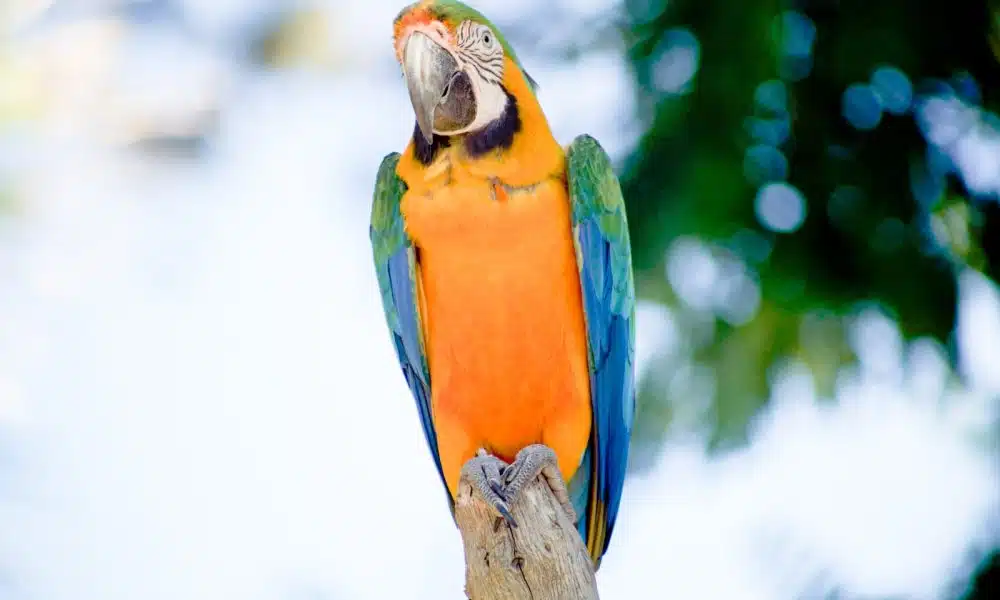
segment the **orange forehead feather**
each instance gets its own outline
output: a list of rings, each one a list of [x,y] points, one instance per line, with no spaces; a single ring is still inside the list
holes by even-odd
[[[447,32],[447,37],[451,37],[454,28],[447,22],[441,19],[431,8],[434,0],[424,0],[403,11],[395,20],[393,27],[393,40],[397,55],[397,59],[401,59],[401,49],[403,40],[411,31],[419,29],[423,30],[436,29],[442,33]]]
[[[418,5],[411,10],[401,15],[394,23],[394,40],[397,41],[401,39],[403,33],[418,25],[426,25],[431,23],[434,19],[430,12],[427,8]]]

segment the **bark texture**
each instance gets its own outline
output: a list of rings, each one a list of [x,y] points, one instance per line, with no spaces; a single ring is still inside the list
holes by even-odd
[[[463,539],[466,564],[466,594],[472,600],[593,600],[599,599],[592,563],[581,538],[544,479],[540,476],[526,486],[510,508],[518,527],[512,527],[489,506],[473,486],[462,480],[456,501],[455,517]]]

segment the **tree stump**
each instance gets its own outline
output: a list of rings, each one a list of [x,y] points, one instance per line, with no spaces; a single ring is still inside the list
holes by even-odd
[[[477,490],[462,479],[455,505],[455,517],[463,539],[466,564],[466,595],[472,600],[593,600],[599,599],[592,563],[580,536],[543,478],[539,477],[525,487],[510,509],[518,527],[513,527],[485,502]]]

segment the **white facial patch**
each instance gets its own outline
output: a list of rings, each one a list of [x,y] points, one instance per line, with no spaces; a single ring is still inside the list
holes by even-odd
[[[462,68],[469,77],[477,104],[476,117],[469,125],[459,130],[447,132],[437,132],[452,135],[478,130],[502,116],[507,104],[507,96],[501,85],[503,74],[503,47],[490,27],[468,19],[460,24],[456,32],[457,49],[456,54]]]

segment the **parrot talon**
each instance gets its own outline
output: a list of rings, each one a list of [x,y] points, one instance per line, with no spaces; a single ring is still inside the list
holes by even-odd
[[[572,523],[576,523],[576,515],[565,483],[558,466],[558,460],[554,451],[550,448],[541,444],[532,444],[519,451],[513,463],[504,469],[503,476],[505,481],[504,496],[508,502],[513,502],[524,486],[540,475],[544,476],[547,483]]]
[[[495,479],[489,478],[487,481],[494,493],[501,497],[505,496],[504,495],[504,489],[501,483]]]
[[[476,488],[487,502],[512,526],[516,528],[517,524],[511,514],[509,505],[505,497],[503,481],[501,474],[507,467],[506,463],[500,459],[489,454],[481,448],[475,457],[466,462],[461,471],[461,477]]]

